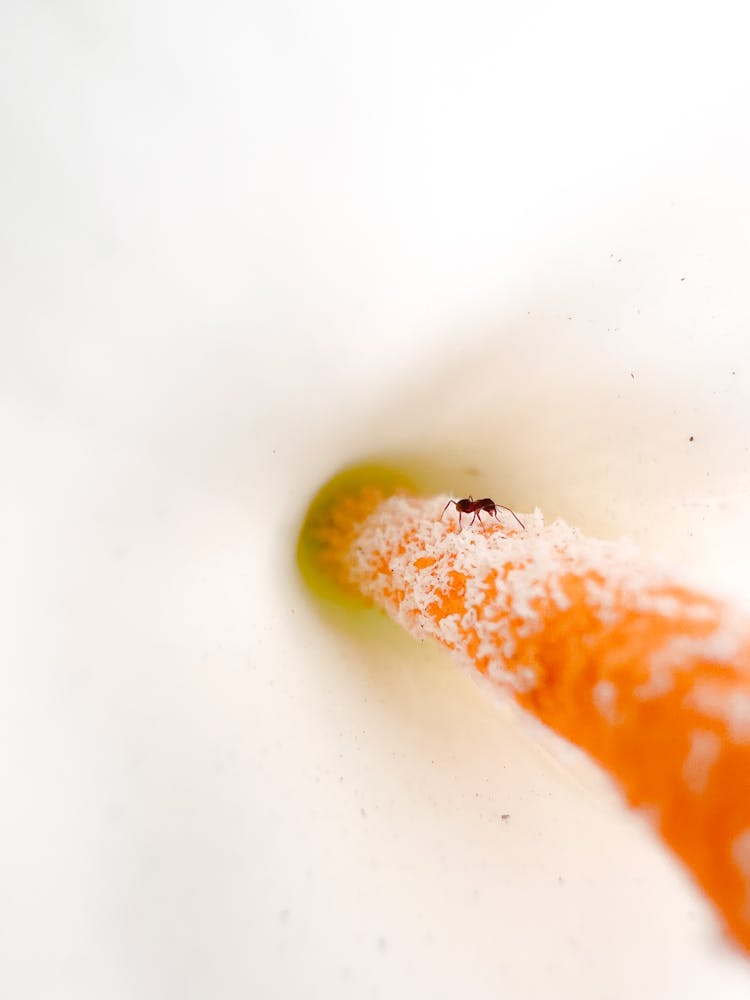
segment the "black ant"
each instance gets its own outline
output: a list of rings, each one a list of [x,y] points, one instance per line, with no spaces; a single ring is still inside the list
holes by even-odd
[[[459,531],[461,527],[461,518],[464,513],[473,513],[471,525],[478,519],[481,526],[481,513],[485,512],[499,521],[498,514],[498,508],[510,513],[521,527],[525,530],[524,524],[510,508],[497,504],[490,498],[486,498],[475,500],[470,496],[464,499],[454,500],[449,500],[440,516],[440,520],[449,506],[453,504],[459,515]]]

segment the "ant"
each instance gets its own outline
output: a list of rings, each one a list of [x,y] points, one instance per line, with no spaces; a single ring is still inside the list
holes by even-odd
[[[470,496],[464,499],[454,500],[449,500],[440,516],[440,520],[449,506],[453,504],[459,516],[459,531],[461,527],[461,518],[464,513],[473,513],[471,525],[478,519],[481,526],[481,513],[485,512],[499,521],[498,514],[498,508],[510,513],[525,531],[525,526],[512,509],[496,503],[490,498],[486,498],[475,500]]]

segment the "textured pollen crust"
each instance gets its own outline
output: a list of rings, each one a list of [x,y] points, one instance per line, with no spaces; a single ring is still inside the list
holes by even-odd
[[[440,518],[448,496],[427,499],[395,496],[340,512],[329,558],[348,582],[419,638],[434,637],[548,726],[588,752],[611,773],[632,805],[643,809],[718,906],[735,937],[750,951],[750,624],[720,601],[695,592],[666,570],[647,563],[629,543],[592,541],[561,520],[546,526],[539,510],[523,516],[525,531],[503,510],[498,523],[484,515],[482,526],[465,516],[462,531],[451,508]]]

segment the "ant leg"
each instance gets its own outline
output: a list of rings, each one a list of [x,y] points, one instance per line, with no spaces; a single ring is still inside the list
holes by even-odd
[[[499,507],[504,510],[510,513],[521,527],[521,528],[525,530],[525,526],[518,516],[517,516],[513,510],[509,508],[502,505],[495,504],[496,508]]]

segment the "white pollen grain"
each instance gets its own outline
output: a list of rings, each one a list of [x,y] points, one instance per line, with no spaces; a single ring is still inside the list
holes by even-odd
[[[649,663],[649,679],[634,689],[635,696],[645,700],[661,697],[672,689],[674,682],[674,676],[677,671],[691,669],[698,660],[722,664],[732,664],[739,653],[739,633],[735,627],[722,624],[707,636],[678,635],[670,637],[661,647],[652,653]]]
[[[703,794],[707,786],[712,768],[720,756],[722,743],[718,735],[706,730],[694,730],[690,736],[690,747],[682,768],[682,777],[689,790],[697,796]]]
[[[697,709],[708,716],[724,723],[731,739],[738,743],[750,743],[750,693],[746,689],[738,688],[729,683],[722,683],[718,681],[702,681],[697,683],[686,698],[686,704]]]
[[[734,839],[731,850],[733,859],[743,878],[745,883],[745,895],[743,907],[744,918],[750,920],[750,828],[747,828]]]
[[[747,828],[735,838],[732,844],[732,858],[743,875],[750,880],[750,828]]]
[[[592,695],[595,706],[601,715],[611,724],[615,723],[617,716],[616,705],[617,693],[617,689],[613,682],[605,679],[600,681],[595,684],[592,690]]]

